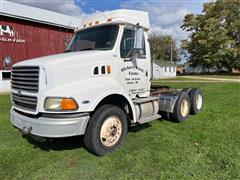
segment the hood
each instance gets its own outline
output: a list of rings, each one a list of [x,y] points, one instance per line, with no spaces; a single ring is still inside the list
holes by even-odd
[[[106,59],[112,59],[113,57],[113,52],[111,51],[93,50],[89,50],[91,51],[82,51],[70,52],[53,55],[45,56],[28,60],[22,61],[13,65],[13,67],[16,66],[43,66],[45,67],[50,66],[54,66],[54,68],[60,66],[64,67],[65,66],[82,64],[89,63],[94,63],[96,60],[99,64],[102,61],[106,62]],[[105,57],[106,58],[101,58],[101,57]]]
[[[33,59],[29,60],[23,61],[14,65],[13,67],[20,66],[37,66],[41,67],[45,73],[43,73],[48,83],[46,90],[52,89],[72,83],[78,82],[84,79],[85,80],[90,78],[94,78],[97,76],[93,76],[93,69],[97,67],[101,67],[105,65],[111,65],[115,56],[114,57],[113,51],[90,50],[90,51],[69,52],[48,56]],[[44,79],[43,77],[39,79]]]

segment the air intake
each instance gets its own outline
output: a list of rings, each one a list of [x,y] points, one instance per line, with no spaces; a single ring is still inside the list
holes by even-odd
[[[28,92],[37,93],[39,89],[39,67],[33,66],[22,66],[18,67],[13,67],[12,70],[11,81],[11,85],[12,89],[24,91]]]

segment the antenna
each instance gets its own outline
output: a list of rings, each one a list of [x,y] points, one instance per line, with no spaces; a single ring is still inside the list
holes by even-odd
[[[72,22],[71,20],[68,25],[68,28],[66,28],[66,34],[69,28],[70,30],[70,24],[71,26]]]
[[[65,34],[65,39],[64,40],[66,47],[68,43],[67,36],[66,38],[68,30],[70,29],[70,25],[72,24],[72,21],[70,21],[66,29]]]

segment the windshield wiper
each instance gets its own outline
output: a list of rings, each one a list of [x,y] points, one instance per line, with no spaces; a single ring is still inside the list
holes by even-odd
[[[92,48],[88,47],[90,48],[85,48],[78,51],[92,50],[94,50],[94,48]]]
[[[64,53],[71,52],[73,52],[73,50],[69,49],[68,49],[64,51]]]
[[[76,51],[81,51],[92,50],[96,50],[93,48],[84,48],[80,50],[75,50],[69,49],[65,50],[64,53]]]

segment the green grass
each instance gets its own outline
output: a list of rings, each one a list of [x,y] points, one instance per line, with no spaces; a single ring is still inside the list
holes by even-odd
[[[206,101],[204,109],[199,115],[194,116],[190,116],[188,120],[180,124],[175,123],[163,120],[159,120],[140,126],[131,129],[122,148],[115,152],[104,157],[97,157],[89,153],[83,148],[82,137],[59,139],[52,142],[44,143],[39,143],[35,142],[30,139],[22,138],[18,130],[12,127],[9,121],[10,100],[8,96],[0,96],[0,179],[89,179],[240,179],[240,83],[172,83],[162,83],[176,87],[200,87],[203,91]]]

